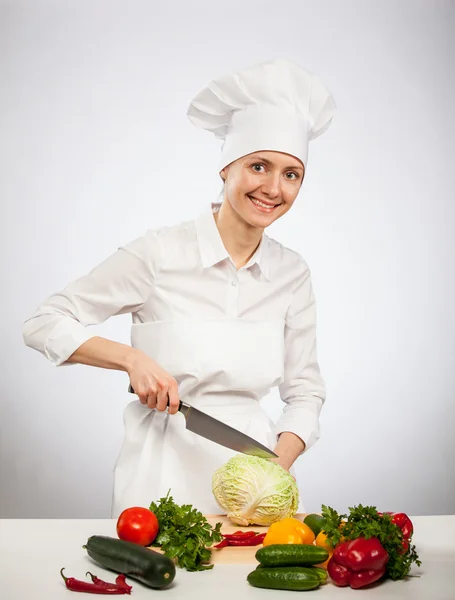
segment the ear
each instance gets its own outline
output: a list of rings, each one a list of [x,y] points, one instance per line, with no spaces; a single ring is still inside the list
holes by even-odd
[[[219,174],[224,183],[225,181],[226,183],[227,173],[227,167],[226,167],[222,169]]]

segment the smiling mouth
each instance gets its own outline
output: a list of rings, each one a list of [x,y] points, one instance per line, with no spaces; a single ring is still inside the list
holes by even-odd
[[[263,211],[269,212],[273,211],[276,207],[280,206],[281,203],[275,204],[266,203],[259,200],[249,195],[247,195],[250,200],[254,206]]]

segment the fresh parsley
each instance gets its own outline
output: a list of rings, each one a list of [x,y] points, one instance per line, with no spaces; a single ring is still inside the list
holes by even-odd
[[[218,522],[213,529],[202,513],[190,505],[177,505],[170,494],[170,489],[165,497],[160,499],[158,503],[152,502],[149,509],[156,515],[159,523],[159,533],[152,546],[160,546],[166,556],[177,559],[177,565],[189,571],[199,571],[213,569],[213,564],[207,564],[211,556],[210,546],[222,540],[222,535],[220,531],[222,524]]]
[[[332,508],[322,504],[322,515],[324,519],[322,529],[326,534],[328,540],[334,548],[342,539],[346,541],[355,539],[361,536],[366,538],[377,537],[390,556],[386,568],[386,575],[393,580],[402,579],[407,576],[413,562],[418,566],[422,565],[414,545],[410,544],[408,549],[404,553],[402,547],[403,535],[401,529],[392,522],[392,517],[386,514],[380,515],[374,506],[364,506],[360,505],[353,507],[349,507],[350,515],[339,514]]]

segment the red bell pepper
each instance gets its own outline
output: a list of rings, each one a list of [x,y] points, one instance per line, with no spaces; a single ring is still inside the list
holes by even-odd
[[[407,552],[413,533],[413,526],[412,522],[408,516],[404,513],[384,512],[386,513],[377,513],[380,514],[386,514],[392,517],[392,522],[398,526],[401,530],[403,535],[402,548],[402,553]]]
[[[385,574],[386,569],[385,567],[379,571],[371,569],[360,571],[352,574],[350,581],[350,587],[353,589],[358,589],[364,587],[373,583],[377,581]]]
[[[328,573],[333,581],[337,586],[344,587],[350,585],[350,587],[355,589],[364,587],[380,579],[385,573],[388,560],[388,553],[376,537],[368,539],[360,537],[353,540],[338,544],[334,550],[333,554],[328,563]]]
[[[412,522],[409,518],[405,513],[389,513],[392,517],[392,522],[396,524],[402,531],[403,535],[403,550],[405,551],[409,548],[409,544],[412,537],[413,531],[413,526]]]

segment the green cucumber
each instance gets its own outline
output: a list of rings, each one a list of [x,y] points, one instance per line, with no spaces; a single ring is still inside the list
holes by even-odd
[[[320,532],[324,523],[324,519],[321,515],[312,513],[307,515],[304,519],[303,522],[310,527],[316,537]]]
[[[329,552],[324,548],[311,544],[273,544],[275,545],[264,546],[257,551],[255,555],[256,559],[264,566],[268,567],[291,566],[310,566],[322,563],[328,558]]]
[[[328,573],[326,569],[314,566],[311,566],[307,567],[302,567],[313,573],[317,575],[319,579],[321,584],[323,584],[327,583],[328,577]],[[257,569],[263,569],[280,568],[284,569],[288,567],[285,567],[266,567],[262,565],[259,564],[256,568]],[[293,567],[289,567],[290,568],[295,568]]]
[[[328,577],[328,573],[326,569],[314,566],[309,568],[315,571],[319,578],[321,584],[325,584],[327,581]]]
[[[174,579],[176,570],[174,562],[164,555],[137,544],[106,536],[93,535],[89,538],[85,547],[89,556],[101,565],[106,568],[133,578],[151,588],[160,589],[170,585]]]
[[[247,580],[252,586],[262,588],[301,591],[314,589],[320,586],[320,579],[313,569],[302,567],[266,567],[260,566],[247,575]]]

